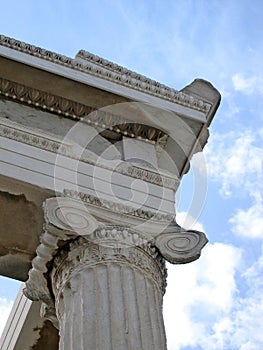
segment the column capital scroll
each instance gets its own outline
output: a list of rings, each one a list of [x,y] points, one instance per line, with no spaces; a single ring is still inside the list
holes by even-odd
[[[41,236],[39,245],[36,250],[36,255],[32,262],[31,268],[24,293],[30,300],[41,301],[45,304],[45,317],[49,318],[57,327],[57,321],[54,301],[58,299],[53,293],[58,293],[74,271],[79,271],[90,266],[115,264],[119,266],[130,266],[150,279],[163,296],[165,292],[166,282],[166,275],[165,260],[175,264],[186,263],[197,259],[201,253],[201,249],[208,242],[204,233],[192,230],[185,230],[175,223],[167,223],[166,227],[158,234],[150,232],[142,232],[141,226],[132,226],[125,224],[116,224],[98,221],[94,214],[89,212],[89,204],[78,199],[67,197],[54,197],[46,200],[43,206],[45,219],[44,232]],[[68,260],[68,267],[63,263],[64,259]],[[63,264],[63,270],[59,269]],[[53,287],[51,287],[51,278]]]

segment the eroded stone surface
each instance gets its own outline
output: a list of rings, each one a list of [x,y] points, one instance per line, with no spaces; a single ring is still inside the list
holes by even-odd
[[[0,223],[0,274],[20,280],[26,280],[28,271],[30,267],[34,252],[38,244],[40,235],[42,231],[42,227],[43,221],[41,208],[38,208],[36,204],[27,200],[24,194],[14,194],[7,192],[0,192]]]
[[[49,320],[45,320],[43,327],[38,330],[39,332],[39,337],[35,343],[30,349],[31,350],[45,350],[43,349],[50,350],[58,350],[59,340],[59,336],[58,331]]]

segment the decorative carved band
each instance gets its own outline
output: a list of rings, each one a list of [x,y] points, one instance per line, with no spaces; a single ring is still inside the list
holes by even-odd
[[[173,215],[157,213],[159,212],[146,211],[142,209],[134,209],[133,207],[109,201],[104,199],[100,199],[97,197],[84,193],[79,192],[72,190],[68,190],[64,189],[64,196],[68,197],[82,201],[85,203],[98,207],[109,209],[114,212],[121,214],[129,215],[137,217],[146,220],[153,219],[164,222],[170,223],[174,219]]]
[[[173,189],[177,189],[178,186],[180,182],[179,179],[175,178],[168,177],[155,172],[133,166],[127,166],[127,164],[123,162],[117,168],[116,166],[116,171],[126,175],[150,182],[160,186],[167,187]]]
[[[60,114],[71,117],[75,119],[79,119],[91,113],[93,109],[90,107],[52,94],[17,83],[6,79],[0,78],[0,93],[5,96],[26,104],[35,106],[54,113]]]
[[[163,146],[168,136],[162,131],[156,128],[141,124],[135,123],[121,116],[117,115],[98,109],[98,110],[86,105],[58,96],[14,82],[1,78],[0,79],[0,94],[4,96],[20,102],[24,104],[31,105],[56,114],[63,115],[78,120],[82,120],[90,125],[104,129],[108,129],[123,135],[144,140],[158,145]]]
[[[19,124],[10,121],[5,119],[1,120],[0,118],[0,136],[4,137],[33,146],[39,148],[52,152],[62,154],[67,156],[71,156],[71,153],[69,149],[67,144],[62,144],[62,142],[56,141],[53,139],[47,137],[34,134],[33,129],[32,132],[28,126],[26,131],[21,129],[20,128]]]
[[[75,274],[89,268],[93,268],[101,264],[105,265],[110,264],[115,264],[130,268],[139,270],[156,284],[156,288],[160,289],[164,295],[166,284],[166,274],[165,262],[156,249],[149,242],[147,250],[142,248],[142,246],[133,245],[124,247],[124,245],[117,247],[117,242],[122,243],[120,237],[112,237],[111,233],[115,233],[116,229],[108,227],[101,235],[101,230],[97,230],[94,234],[97,242],[95,244],[92,237],[79,237],[75,240],[68,243],[67,247],[65,247],[58,253],[53,262],[52,277],[53,284],[58,294],[66,283],[70,280],[72,274]],[[100,238],[106,231],[109,235],[103,237],[104,243],[100,245]],[[104,244],[108,238],[109,244]],[[58,301],[59,295],[55,296]],[[114,239],[114,246],[111,245]]]
[[[52,62],[69,68],[78,70],[124,86],[147,93],[172,102],[189,107],[189,108],[201,111],[207,114],[211,108],[211,105],[203,101],[168,87],[155,81],[138,74],[127,69],[83,50],[79,51],[75,59],[70,58],[17,40],[1,35],[0,38],[0,45]]]
[[[6,137],[10,139],[25,143],[51,152],[60,154],[75,159],[79,160],[92,165],[115,171],[115,172],[161,186],[175,190],[176,190],[179,184],[179,180],[177,178],[173,178],[148,170],[135,167],[123,162],[120,163],[120,165],[113,169],[105,164],[101,162],[99,164],[84,152],[81,155],[75,154],[70,144],[68,144],[64,141],[60,142],[45,136],[40,136],[30,132],[30,128],[27,128],[27,131],[21,129],[19,124],[4,119],[0,120],[0,136]]]

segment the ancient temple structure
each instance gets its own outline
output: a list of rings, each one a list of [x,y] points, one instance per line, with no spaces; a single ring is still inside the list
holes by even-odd
[[[199,79],[178,91],[82,50],[73,59],[1,35],[0,43],[0,274],[26,283],[19,294],[0,342],[0,350],[84,350],[123,350],[127,349],[160,350],[167,348],[162,312],[162,301],[166,286],[165,260],[175,264],[187,263],[197,259],[207,241],[204,233],[181,228],[175,221],[175,193],[194,153],[202,150],[208,139],[208,128],[219,106],[220,94],[209,82]]]

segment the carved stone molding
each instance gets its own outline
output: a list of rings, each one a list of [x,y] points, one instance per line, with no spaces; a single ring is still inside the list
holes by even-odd
[[[93,237],[79,237],[73,241],[69,242],[67,246],[60,250],[53,263],[53,267],[51,275],[52,280],[55,287],[56,299],[59,299],[59,294],[64,285],[69,281],[73,273],[79,273],[84,269],[94,267],[101,264],[105,265],[110,264],[116,264],[126,266],[137,269],[147,276],[156,284],[156,288],[161,290],[164,295],[166,284],[166,276],[167,274],[164,261],[156,248],[148,242],[142,245],[136,244],[125,245],[122,239],[127,231],[124,227],[120,228],[125,234],[114,235],[118,230],[109,226],[106,228],[95,230]],[[124,240],[128,241],[125,236]]]
[[[58,96],[36,89],[6,79],[0,78],[0,94],[4,96],[20,102],[24,104],[30,105],[61,115],[75,119],[80,119],[90,113],[94,110],[92,107]]]
[[[174,226],[174,229],[169,229],[170,232],[166,232],[162,233],[156,238],[155,243],[161,254],[165,259],[171,263],[176,264],[188,263],[197,259],[200,257],[202,248],[205,246],[208,241],[204,233],[194,230],[185,230],[178,226]]]
[[[16,123],[9,120],[3,119],[0,118],[0,136],[4,137],[36,147],[42,149],[55,153],[60,153],[67,156],[71,156],[72,152],[68,144],[60,142],[43,135],[43,136],[38,135],[32,130],[28,127],[25,131],[24,127],[23,130],[20,125]]]
[[[180,182],[178,178],[176,178],[168,177],[159,173],[140,168],[133,166],[129,166],[123,162],[117,168],[116,166],[116,171],[142,180],[148,181],[157,185],[166,187],[168,188],[177,189],[178,186]]]
[[[205,113],[208,114],[211,108],[210,104],[202,100],[178,91],[129,70],[83,50],[79,51],[75,59],[70,58],[20,41],[1,35],[0,38],[0,45],[49,61],[61,65],[84,72],[121,85],[126,86],[132,89],[138,90],[148,94],[156,96],[169,101],[174,102]]]
[[[64,140],[57,141],[52,137],[36,134],[33,129],[31,130],[28,126],[26,130],[18,124],[5,119],[0,119],[0,136],[1,136],[39,148],[45,150],[68,157],[79,160],[85,163],[111,170],[114,169],[102,161],[98,162],[94,156],[92,157],[91,153],[85,150],[83,152],[75,151],[73,142],[72,144]],[[169,177],[153,171],[139,168],[126,163],[124,161],[114,168],[115,172],[152,183],[161,186],[175,190],[178,186],[180,181],[176,178]]]
[[[65,189],[64,192],[64,196],[82,201],[87,204],[100,208],[108,209],[116,213],[123,215],[131,216],[145,220],[151,220],[160,222],[169,223],[174,220],[174,216],[167,214],[162,214],[157,212],[142,210],[144,209],[134,209],[133,207],[126,205],[109,201],[104,199],[100,199],[97,197],[84,193],[78,192],[73,190],[69,190]]]
[[[168,136],[162,131],[154,127],[135,123],[128,119],[122,116],[110,113],[106,111],[98,109],[98,110],[86,105],[58,96],[36,89],[8,80],[0,77],[0,94],[15,101],[42,109],[53,113],[85,122],[97,128],[105,130],[111,130],[119,134],[134,138],[142,139],[151,143],[164,146]]]

